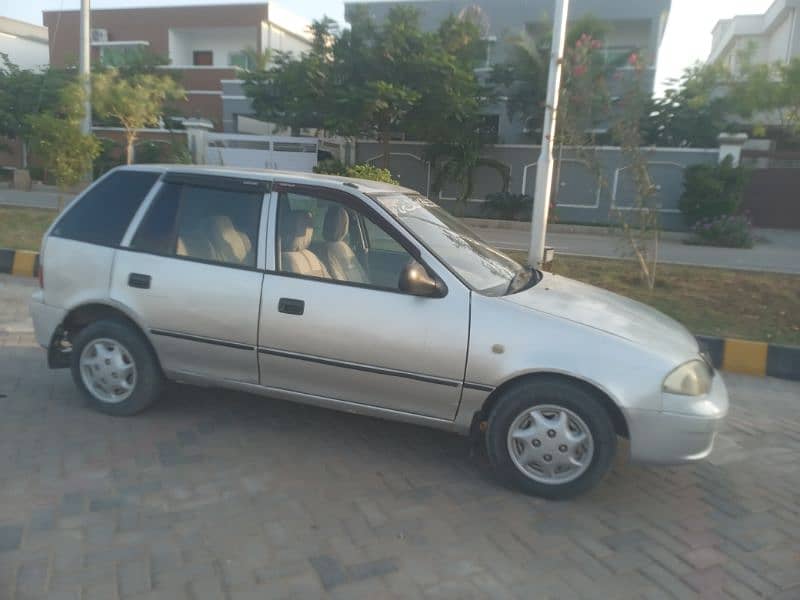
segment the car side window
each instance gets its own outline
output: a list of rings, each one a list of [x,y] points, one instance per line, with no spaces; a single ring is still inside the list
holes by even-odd
[[[165,183],[149,209],[130,245],[134,249],[158,254],[182,257],[236,266],[255,267],[259,222],[263,193],[256,192],[227,190],[181,183]]]
[[[58,221],[52,231],[51,235],[100,245],[115,246],[119,244],[135,213],[161,173],[156,171],[121,170],[109,174],[83,195]]]
[[[278,272],[395,290],[399,289],[400,274],[407,263],[413,259],[407,250],[383,227],[366,214],[345,203],[333,199],[295,192],[279,192],[278,199],[277,234],[276,238]],[[374,246],[368,241],[374,238],[377,242]]]

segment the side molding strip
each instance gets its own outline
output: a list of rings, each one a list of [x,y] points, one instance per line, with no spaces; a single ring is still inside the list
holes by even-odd
[[[409,379],[423,382],[455,387],[461,385],[460,381],[401,371],[368,365],[353,363],[315,356],[291,352],[269,348],[259,347],[258,352],[264,354],[294,359],[348,369]]]

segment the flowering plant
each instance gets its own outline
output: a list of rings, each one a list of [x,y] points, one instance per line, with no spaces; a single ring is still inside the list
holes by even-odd
[[[747,215],[736,216],[732,215],[700,220],[692,228],[694,238],[690,241],[696,244],[740,248],[749,248],[753,246],[753,238],[751,221]]]

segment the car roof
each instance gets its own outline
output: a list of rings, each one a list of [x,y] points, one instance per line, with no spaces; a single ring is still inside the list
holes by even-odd
[[[292,171],[268,169],[230,167],[209,165],[157,164],[137,164],[135,165],[126,165],[116,168],[122,170],[168,171],[172,173],[183,173],[217,175],[223,177],[238,177],[250,179],[254,179],[311,185],[321,185],[334,188],[348,187],[357,189],[366,194],[381,193],[404,193],[419,194],[415,190],[384,182],[331,175]]]

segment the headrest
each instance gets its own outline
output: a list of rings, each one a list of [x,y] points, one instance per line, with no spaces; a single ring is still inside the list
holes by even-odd
[[[224,243],[231,250],[236,261],[243,262],[250,249],[250,245],[247,237],[239,232],[234,226],[230,218],[224,215],[219,215],[211,218],[210,227],[210,238],[217,251],[225,254]],[[231,257],[226,257],[229,261]]]
[[[349,216],[347,212],[344,208],[337,206],[331,206],[326,212],[323,229],[323,236],[326,242],[337,242],[342,240],[347,236],[349,228]]]
[[[313,221],[310,213],[303,211],[291,211],[285,215],[281,223],[281,250],[284,252],[295,252],[305,250],[309,247],[313,236]]]

